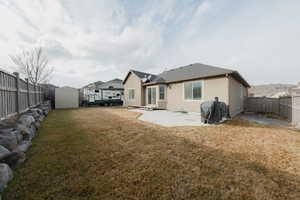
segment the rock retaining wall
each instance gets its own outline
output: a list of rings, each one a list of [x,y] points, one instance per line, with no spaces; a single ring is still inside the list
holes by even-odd
[[[0,121],[0,193],[4,191],[9,181],[13,180],[13,173],[12,169],[19,167],[26,159],[26,151],[30,148],[32,139],[37,135],[37,131],[41,123],[48,114],[51,108],[49,101],[36,107],[30,109],[26,112],[21,114],[15,118]]]

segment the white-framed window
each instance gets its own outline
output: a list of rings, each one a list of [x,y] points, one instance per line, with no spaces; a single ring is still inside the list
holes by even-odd
[[[131,100],[135,99],[135,89],[128,89],[128,99]]]
[[[159,86],[159,100],[165,100],[165,93],[166,87],[164,86]]]
[[[184,83],[184,99],[187,100],[201,100],[202,98],[202,81],[196,81],[192,82],[188,82]]]
[[[156,104],[156,93],[157,87],[148,87],[147,90],[148,100],[148,104]]]

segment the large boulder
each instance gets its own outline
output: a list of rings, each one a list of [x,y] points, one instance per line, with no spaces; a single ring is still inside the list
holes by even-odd
[[[13,178],[13,173],[9,166],[7,164],[1,163],[0,166],[0,192],[3,192],[4,190],[7,186],[8,182],[12,180]]]
[[[20,144],[19,144],[16,150],[17,151],[25,153],[30,147],[32,145],[31,141],[24,141]]]
[[[39,115],[43,115],[43,113],[42,109],[38,108],[34,108],[30,110],[33,112],[35,112]]]
[[[0,160],[5,157],[11,153],[9,150],[1,145],[0,146]]]
[[[3,129],[16,128],[17,124],[16,120],[11,119],[7,119],[5,120],[1,120],[0,123],[0,129]]]
[[[15,130],[13,129],[1,129],[0,132],[0,145],[4,146],[6,148],[11,151],[13,151],[17,146],[18,142],[17,137],[15,133]]]
[[[43,111],[41,109],[37,108],[33,108],[26,112],[26,115],[29,115],[33,116],[35,120],[35,123],[38,127],[38,122],[39,122],[43,121],[44,117]]]
[[[30,127],[33,125],[34,125],[35,120],[34,117],[28,114],[23,114],[25,115],[21,115],[18,120],[19,123],[23,124],[29,128]]]
[[[40,105],[37,107],[43,111],[43,115],[46,116],[47,116],[49,112],[51,109],[51,107],[50,102],[46,102],[46,103]]]
[[[20,132],[23,138],[23,140],[27,140],[28,141],[33,139],[36,134],[36,130],[35,126],[33,126],[27,127],[26,125],[22,124],[18,124],[18,129]]]
[[[0,160],[1,163],[5,163],[9,165],[12,168],[16,168],[20,166],[26,159],[26,157],[24,153],[25,152],[14,151],[16,152],[12,152],[8,155]]]
[[[14,134],[15,134],[18,144],[22,142],[23,140],[23,135],[22,135],[20,130],[19,129],[15,129],[11,132]]]
[[[43,113],[46,117],[48,115],[49,111],[49,109],[45,108],[47,109],[43,109]]]

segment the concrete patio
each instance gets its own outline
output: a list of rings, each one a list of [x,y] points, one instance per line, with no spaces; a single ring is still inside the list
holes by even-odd
[[[168,127],[179,126],[210,126],[207,124],[205,124],[201,122],[201,118],[200,113],[194,113],[190,112],[186,113],[182,112],[178,112],[163,110],[155,110],[151,111],[140,109],[134,109],[130,111],[138,112],[143,114],[137,119],[147,122],[153,123],[159,125]]]

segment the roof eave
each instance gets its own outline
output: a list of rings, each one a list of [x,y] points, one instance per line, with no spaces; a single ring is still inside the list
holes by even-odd
[[[251,88],[250,84],[244,79],[238,71],[234,71],[231,73],[234,77],[234,75],[238,76],[234,78],[238,79],[245,87],[250,88]]]
[[[235,78],[239,79],[240,82],[246,87],[250,88],[250,86],[246,80],[236,71],[231,72],[227,73],[226,73],[214,75],[202,77],[198,77],[187,79],[183,79],[174,81],[164,82],[151,82],[142,84],[145,86],[148,86],[160,84],[165,84],[178,83],[186,81],[189,81],[201,79],[208,79],[222,77],[229,75],[237,75],[238,77],[239,78],[235,77]]]

